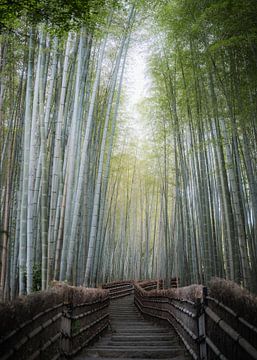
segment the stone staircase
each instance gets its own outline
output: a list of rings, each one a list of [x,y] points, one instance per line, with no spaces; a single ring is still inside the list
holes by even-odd
[[[110,308],[110,328],[99,341],[95,343],[90,347],[86,348],[75,360],[106,359],[118,358],[127,359],[131,358],[138,359],[162,359],[185,360],[190,358],[181,342],[175,332],[171,327],[165,327],[150,321],[145,320],[137,309],[134,304],[134,296],[132,295],[126,297],[111,301]]]

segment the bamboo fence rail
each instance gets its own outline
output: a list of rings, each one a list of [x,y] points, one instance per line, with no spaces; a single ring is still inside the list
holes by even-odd
[[[108,308],[110,299],[107,291],[103,297],[103,290],[95,290],[102,292],[98,299],[92,301],[84,299],[76,299],[76,292],[72,293],[72,296],[68,296],[64,302],[57,304],[48,308],[22,323],[0,338],[0,360],[7,360],[61,359],[71,358],[90,342],[101,334],[109,326],[109,317]],[[41,296],[47,297],[46,293]]]
[[[187,299],[183,299],[172,297],[164,292],[160,293],[152,293],[146,290],[153,286],[151,282],[148,287],[145,282],[143,288],[139,282],[134,284],[135,300],[135,304],[144,315],[168,322],[176,331],[193,359],[208,360],[220,359],[225,360],[250,360],[257,359],[257,329],[251,324],[237,314],[231,309],[212,297],[207,296],[207,288],[203,288],[203,296],[193,301]]]
[[[231,309],[212,297],[207,296],[205,300],[206,333],[206,339],[208,359],[241,359],[248,360],[257,359],[257,328],[242,318]]]
[[[109,325],[109,318],[108,307],[110,300],[135,293],[135,304],[143,315],[166,322],[173,327],[181,339],[193,359],[208,360],[218,359],[226,360],[257,360],[257,328],[241,317],[232,309],[207,294],[207,288],[203,288],[203,294],[201,298],[188,299],[178,298],[165,290],[157,291],[157,289],[162,289],[163,283],[159,280],[141,282],[129,281],[124,281],[106,284],[102,286],[106,291],[95,289],[92,298],[86,296],[87,290],[78,294],[75,287],[63,297],[63,302],[58,296],[55,304],[46,308],[38,309],[38,313],[34,312],[31,317],[17,323],[13,322],[7,333],[1,334],[0,341],[0,360],[68,359],[74,356],[83,348],[100,335]],[[47,292],[41,295],[47,300]],[[19,303],[19,311],[23,307]]]
[[[134,289],[133,281],[122,281],[118,282],[115,282],[102,285],[102,288],[109,291],[109,295],[111,300],[132,294]]]

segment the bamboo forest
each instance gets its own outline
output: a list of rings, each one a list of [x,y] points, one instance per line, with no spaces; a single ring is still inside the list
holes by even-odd
[[[257,291],[257,0],[172,0],[146,1],[120,0],[56,1],[42,0],[6,1],[0,4],[0,189],[1,193],[0,216],[0,299],[5,301],[51,287],[54,282],[64,282],[73,286],[96,287],[111,281],[161,279],[168,284],[172,278],[178,278],[180,286],[207,284],[214,277],[230,280],[253,293]]]

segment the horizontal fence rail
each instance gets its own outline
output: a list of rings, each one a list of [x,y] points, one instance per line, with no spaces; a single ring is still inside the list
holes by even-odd
[[[87,302],[73,306],[73,304],[69,304],[64,313],[63,324],[62,354],[67,358],[69,358],[75,355],[82,349],[88,345],[91,341],[102,333],[109,325],[109,314],[108,310],[109,302],[109,296],[108,298],[87,303]]]
[[[47,356],[49,354],[57,354],[59,351],[59,345],[58,341],[61,336],[61,321],[63,310],[65,305],[62,303],[56,305],[41,312],[25,322],[21,324],[18,328],[14,329],[8,334],[0,339],[0,360],[15,359],[36,359],[38,353],[38,356],[44,354]],[[31,349],[37,349],[35,353]],[[47,340],[44,342],[44,338]]]
[[[10,321],[0,328],[0,360],[66,359],[71,358],[101,334],[109,326],[109,312],[108,308],[110,300],[131,295],[134,291],[135,297],[135,304],[143,315],[166,322],[173,327],[181,339],[193,359],[208,360],[220,359],[225,360],[257,360],[257,328],[241,317],[233,310],[215,298],[207,295],[207,289],[199,285],[183,288],[163,290],[163,280],[154,280],[150,281],[121,281],[103,285],[101,289],[92,289],[78,288],[66,286],[62,292],[57,293],[45,292],[34,296],[34,305],[29,297],[8,307],[0,307],[0,321]]]
[[[83,348],[88,345],[90,341],[99,336],[109,325],[109,315],[108,308],[110,299],[107,291],[99,290],[95,289],[94,298],[100,292],[99,298],[91,300],[87,298],[87,290],[82,297],[80,292],[76,292],[73,287],[71,293],[64,297],[64,301],[48,308],[36,314],[29,319],[22,323],[17,323],[15,327],[0,337],[0,360],[20,360],[53,359],[53,360],[70,358],[76,354]],[[26,298],[23,305],[18,304],[18,310],[22,310],[22,306],[26,306]],[[47,292],[42,295],[47,302]]]
[[[111,300],[114,299],[126,296],[132,294],[134,290],[134,282],[132,281],[121,281],[119,282],[108,283],[103,285],[102,284],[102,289],[108,290],[109,292],[109,296]]]
[[[207,288],[202,288],[203,297],[192,300],[177,298],[165,291],[158,293],[150,291],[153,286],[153,282],[144,282],[142,287],[140,281],[134,284],[135,290],[135,304],[141,312],[145,315],[168,322],[176,331],[193,359],[208,360],[218,359],[227,360],[257,360],[257,328],[241,317],[228,307],[216,299],[207,295]]]
[[[248,360],[257,359],[257,329],[247,321],[240,317],[231,309],[212,297],[207,296],[205,302],[206,330],[206,338],[208,359],[241,359]]]
[[[135,304],[143,314],[166,321],[174,328],[189,352],[194,359],[198,359],[198,346],[197,309],[195,305],[192,301],[179,299],[173,299],[163,296],[158,296],[150,297],[141,287],[139,283],[135,285]]]
[[[164,283],[162,279],[158,279],[160,280],[143,281],[138,282],[139,285],[140,283],[140,288],[144,289],[146,291],[156,290],[160,290],[163,289],[163,283]]]

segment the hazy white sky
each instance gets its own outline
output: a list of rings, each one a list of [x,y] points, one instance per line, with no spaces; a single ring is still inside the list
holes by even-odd
[[[132,44],[129,50],[128,55],[125,72],[124,85],[124,92],[125,96],[124,109],[126,111],[128,120],[128,125],[133,135],[138,142],[143,142],[147,136],[147,132],[146,125],[140,114],[139,109],[139,104],[147,95],[149,88],[150,81],[147,72],[147,53],[148,47],[146,43],[140,43],[136,43]]]
[[[131,106],[136,104],[144,97],[146,89],[147,82],[146,77],[146,55],[142,49],[138,45],[137,47],[132,48],[129,55],[127,63],[126,72],[126,81],[127,79],[126,85],[129,104]]]

